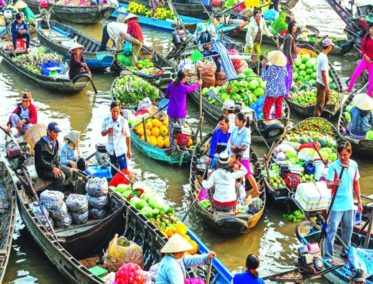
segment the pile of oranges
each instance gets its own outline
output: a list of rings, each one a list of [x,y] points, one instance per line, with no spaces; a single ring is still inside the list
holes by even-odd
[[[145,124],[145,129],[143,125],[143,124],[138,125],[135,129],[136,134],[143,140],[145,141],[145,139],[150,144],[157,147],[162,148],[169,148],[170,146],[170,142],[168,134],[168,120],[166,119],[162,121],[158,119],[148,119],[146,123]]]

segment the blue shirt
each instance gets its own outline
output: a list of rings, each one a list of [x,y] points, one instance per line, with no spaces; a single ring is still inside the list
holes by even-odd
[[[354,193],[353,186],[354,181],[359,180],[360,176],[357,163],[350,158],[348,168],[344,170],[343,177],[342,175],[341,181],[342,181],[338,189],[334,204],[332,210],[337,211],[344,211],[353,210],[354,206],[353,191]],[[328,173],[327,180],[332,182],[339,177],[342,168],[340,160],[337,160],[331,164],[329,168]]]
[[[353,135],[360,136],[364,136],[368,130],[369,131],[372,127],[373,129],[373,113],[370,111],[364,116],[361,115],[361,111],[356,107],[351,108],[351,132]]]
[[[265,282],[260,278],[259,277],[255,279],[256,278],[252,277],[250,273],[246,271],[246,272],[241,273],[237,274],[233,277],[232,283],[235,284],[264,284]]]
[[[156,284],[183,284],[185,279],[186,273],[186,268],[196,267],[202,265],[207,264],[208,261],[207,254],[190,256],[185,256],[179,260],[174,257],[170,255],[165,255],[162,259],[159,265],[156,278]]]
[[[70,147],[69,143],[66,143],[63,147],[61,151],[60,157],[60,161],[62,165],[69,166],[70,166],[70,161],[76,162],[77,160],[77,158],[75,156],[75,151]]]
[[[246,150],[242,153],[242,160],[249,160],[250,158],[250,154],[251,134],[250,129],[245,126],[241,128],[235,127],[232,132],[228,142],[227,149],[228,154],[231,155],[232,153],[230,147],[231,146],[245,146]]]
[[[216,130],[215,130],[212,137],[210,145],[210,151],[209,155],[212,159],[214,156],[214,155],[217,151],[218,146],[226,148],[231,134],[228,132],[224,134],[220,128]],[[221,150],[224,151],[225,149]]]
[[[262,72],[262,79],[267,82],[265,91],[265,95],[271,97],[278,97],[285,96],[286,94],[286,83],[285,85],[287,74],[286,68],[277,66],[271,65],[267,67],[263,67]]]
[[[28,34],[29,28],[28,30],[28,25],[23,21],[20,23],[17,22],[17,20],[14,20],[11,24],[11,29],[12,37],[16,37],[17,36],[19,31],[22,30],[26,30]]]

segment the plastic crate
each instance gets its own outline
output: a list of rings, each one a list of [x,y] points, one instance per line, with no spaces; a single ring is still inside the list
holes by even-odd
[[[110,167],[104,168],[97,165],[91,165],[88,167],[88,171],[95,177],[110,179],[112,178],[111,169]]]
[[[57,62],[50,61],[45,63],[41,66],[41,71],[44,76],[48,76],[55,75],[62,73],[64,66],[61,64]]]

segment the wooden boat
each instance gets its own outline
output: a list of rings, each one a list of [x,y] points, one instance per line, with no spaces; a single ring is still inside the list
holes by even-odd
[[[319,118],[313,117],[304,120],[300,122],[292,128],[288,130],[284,136],[279,140],[273,144],[270,150],[267,155],[268,161],[265,162],[266,174],[264,178],[265,187],[266,187],[268,196],[274,203],[279,205],[282,208],[289,212],[292,212],[299,207],[294,203],[293,197],[295,191],[287,187],[286,185],[275,188],[272,186],[268,177],[271,176],[270,171],[272,164],[276,164],[275,153],[275,148],[283,142],[285,141],[289,141],[291,132],[297,132],[297,128],[301,127],[306,124],[312,124],[316,131],[316,126],[318,126],[317,131],[322,134],[328,133],[332,137],[338,142],[340,138],[337,131],[333,125],[327,120],[323,118]],[[322,126],[323,124],[327,126],[328,129],[324,130]]]
[[[350,142],[353,147],[353,152],[357,154],[366,155],[373,155],[373,140],[369,140],[364,137],[354,136],[348,133],[349,123],[346,117],[347,109],[352,102],[354,97],[356,93],[360,93],[366,90],[366,85],[364,88],[356,92],[351,94],[346,98],[342,104],[342,106],[338,121],[338,131],[340,136],[344,139]]]
[[[70,6],[59,4],[51,4],[52,17],[62,22],[68,22],[78,24],[93,24],[99,22],[103,20],[109,19],[110,15],[115,11],[116,7],[108,4],[101,5],[83,6]],[[37,0],[27,0],[25,1],[28,5],[33,11],[38,13],[39,11],[40,2]]]
[[[162,20],[144,16],[138,16],[140,25],[145,26],[152,28],[166,31],[170,31],[170,32],[175,30],[174,22],[169,20]],[[127,16],[129,14],[127,11],[128,5],[126,4],[119,4],[119,8],[116,10],[111,14],[111,18],[116,19],[120,16],[123,17]],[[205,21],[201,19],[184,16],[180,16],[180,18],[183,23],[184,24],[188,26],[194,26],[198,23],[204,22]]]
[[[139,60],[147,59],[153,62],[155,68],[147,70],[134,70],[131,66],[127,66],[118,60],[116,62],[116,66],[121,70],[123,74],[131,73],[140,77],[159,88],[162,90],[166,89],[168,85],[176,71],[174,64],[157,52],[149,47],[143,45],[139,58]],[[150,70],[154,70],[153,74],[149,73]]]
[[[291,100],[290,96],[285,99],[288,104],[290,109],[301,115],[305,117],[310,117],[314,116],[314,109],[315,105],[303,106]],[[341,105],[342,99],[334,104],[329,103],[325,107],[323,115],[327,115],[327,118],[330,118],[334,116],[340,111]],[[331,63],[329,63],[329,71],[330,69],[329,75],[333,80],[336,86],[336,90],[340,93],[342,92],[342,85],[340,77],[338,73],[335,69]],[[310,54],[314,59],[320,53],[312,47],[308,45],[299,45],[299,49],[298,54]]]
[[[313,243],[319,243],[321,236],[321,227],[312,222],[306,220],[297,224],[296,229],[296,234],[297,238],[301,243],[305,245]],[[351,274],[352,270],[346,267],[347,266],[343,266],[326,274],[323,276],[327,279],[332,283],[341,284],[346,284],[350,283]],[[354,230],[351,241],[351,245],[354,247],[364,248],[363,243],[367,240],[367,246],[364,247],[372,250],[373,246],[373,242],[371,238],[367,239],[367,234],[363,232]],[[336,242],[334,246],[335,253],[334,254],[334,259],[335,265],[342,265],[347,261],[339,257],[339,255],[342,250],[342,245],[338,242],[336,237]],[[328,269],[329,268],[333,267],[333,265],[328,259],[323,259],[324,267]],[[369,284],[373,284],[373,277],[367,278],[365,283]],[[320,243],[321,252],[322,256],[324,255],[323,246],[323,242]],[[338,235],[341,236],[341,229],[338,230]]]
[[[11,175],[10,171],[5,170],[8,166],[5,160],[0,160],[0,179],[3,181],[0,183],[0,187],[2,187],[0,195],[0,201],[3,205],[1,206],[0,213],[0,283],[4,283],[3,282],[4,277],[10,256],[12,246],[13,234],[15,227],[16,214],[17,206],[16,202],[15,181],[14,176]],[[4,204],[7,203],[7,206]]]
[[[45,254],[54,266],[68,279],[69,283],[104,283],[103,280],[97,277],[78,261],[98,255],[107,248],[110,241],[116,233],[122,234],[124,230],[124,226],[122,216],[124,207],[124,203],[121,199],[110,193],[110,212],[108,216],[101,220],[89,220],[86,224],[80,225],[73,225],[66,229],[55,229],[54,233],[37,218],[30,207],[30,205],[35,199],[30,193],[30,189],[25,174],[29,175],[33,180],[33,185],[36,191],[40,191],[46,188],[49,183],[40,181],[33,174],[35,169],[32,170],[32,162],[26,166],[19,161],[14,163],[20,165],[13,169],[7,167],[1,169],[6,183],[12,186],[12,190],[16,191],[17,195],[19,213],[24,223],[34,240]],[[14,175],[21,181],[16,185]]]
[[[255,227],[261,218],[263,214],[266,202],[266,193],[263,178],[261,174],[262,168],[258,158],[254,151],[251,148],[251,167],[252,167],[255,179],[258,183],[260,188],[260,193],[259,197],[262,201],[262,207],[256,214],[239,213],[235,215],[233,212],[222,212],[216,211],[212,213],[208,210],[198,205],[198,194],[201,189],[201,185],[198,180],[198,178],[203,176],[205,169],[198,168],[198,160],[206,153],[200,153],[200,150],[209,144],[211,135],[210,135],[203,140],[207,141],[201,146],[197,146],[193,154],[190,167],[190,176],[189,181],[192,194],[192,202],[196,202],[196,211],[206,226],[207,226],[217,232],[226,235],[230,235],[245,234]]]
[[[290,112],[289,108],[285,102],[285,110],[286,116],[280,120],[278,119],[269,120],[259,119],[254,116],[252,124],[252,139],[256,141],[262,141],[264,138],[269,144],[279,139],[284,133],[289,121],[290,116]],[[205,97],[202,97],[202,107],[204,112],[207,116],[212,122],[217,123],[219,118],[223,113],[222,106],[220,107],[210,103]],[[196,104],[200,104],[200,93],[201,92],[197,91],[189,95]]]
[[[71,55],[69,51],[72,42],[76,42],[84,46],[83,54],[86,62],[90,69],[97,70],[103,70],[111,66],[115,59],[113,50],[102,51],[98,51],[100,44],[98,41],[85,35],[76,29],[55,21],[50,21],[50,26],[44,21],[40,19],[37,22],[37,35],[40,43],[47,46],[54,51],[64,56],[65,58],[70,59]]]
[[[81,75],[72,80],[66,77],[52,77],[36,74],[27,70],[22,66],[15,63],[12,59],[11,55],[11,51],[5,50],[3,49],[4,43],[3,41],[0,45],[0,55],[2,56],[2,60],[18,73],[24,76],[28,79],[41,87],[58,92],[65,93],[73,93],[78,92],[84,89],[90,81],[90,77],[86,74]]]

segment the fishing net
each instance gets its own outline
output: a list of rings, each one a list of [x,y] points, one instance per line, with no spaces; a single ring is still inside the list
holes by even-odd
[[[87,193],[91,196],[98,197],[103,196],[108,194],[108,183],[106,179],[107,178],[92,178],[86,182],[86,189]]]
[[[40,194],[40,201],[43,206],[48,210],[55,210],[61,207],[64,199],[64,195],[62,192],[58,191],[48,190],[46,190]]]
[[[89,214],[88,209],[86,212],[80,213],[71,213],[71,216],[73,220],[74,224],[83,224],[87,223],[89,218]]]
[[[66,202],[66,204],[70,212],[75,213],[87,213],[88,211],[88,201],[87,196],[79,194],[71,194],[67,197]]]
[[[104,196],[96,197],[88,195],[87,196],[87,197],[90,209],[91,208],[99,209],[103,209],[106,207],[107,207],[109,199],[108,196]]]
[[[93,208],[89,209],[89,218],[92,219],[102,219],[106,217],[107,215],[107,210],[105,209],[100,209]]]

